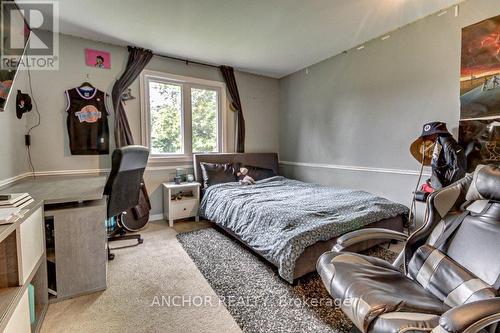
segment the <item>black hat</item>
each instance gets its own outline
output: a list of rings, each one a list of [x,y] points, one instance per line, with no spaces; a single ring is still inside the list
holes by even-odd
[[[447,129],[446,124],[447,123],[441,122],[431,122],[423,125],[422,134],[421,132],[421,137],[424,137],[436,134],[445,134],[450,135],[450,134]]]
[[[429,136],[437,134],[438,135],[447,136],[452,135],[447,131],[446,123],[442,122],[431,122],[423,125],[421,136],[412,143],[410,147],[410,152],[415,159],[420,162],[423,162],[424,165],[429,165],[431,164],[433,149],[434,151],[434,144],[425,146],[425,138]]]
[[[16,101],[16,114],[18,119],[21,119],[23,114],[32,110],[32,104],[30,96],[27,94],[22,93],[19,89],[17,92]]]

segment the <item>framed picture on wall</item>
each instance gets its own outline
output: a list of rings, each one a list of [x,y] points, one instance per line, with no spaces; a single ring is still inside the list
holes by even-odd
[[[109,52],[92,49],[85,49],[85,51],[86,65],[92,67],[103,69],[110,69],[111,67],[111,56]]]
[[[460,85],[460,100],[461,104],[459,134],[459,141],[464,148],[468,158],[468,171],[473,171],[478,164],[500,164],[500,15],[464,28],[462,32],[461,72]]]

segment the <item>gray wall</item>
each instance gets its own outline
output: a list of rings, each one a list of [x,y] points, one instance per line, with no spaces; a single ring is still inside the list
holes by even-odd
[[[459,117],[459,83],[461,44],[461,28],[490,17],[500,14],[500,0],[470,0],[460,5],[460,16],[455,18],[453,9],[443,16],[432,15],[391,33],[391,38],[384,41],[379,39],[369,42],[363,50],[354,50],[328,59],[308,68],[308,74],[302,70],[282,79],[280,83],[280,159],[284,161],[328,164],[326,168],[306,167],[286,164],[282,165],[285,175],[310,181],[369,190],[406,204],[410,202],[411,192],[418,178],[413,173],[420,167],[408,152],[409,145],[420,134],[423,123],[436,120],[448,122],[448,129],[456,135]],[[364,171],[346,170],[353,166],[361,167]]]
[[[66,35],[60,35],[60,66],[58,71],[32,71],[32,79],[34,92],[42,117],[41,126],[32,132],[32,151],[33,161],[37,172],[54,174],[110,168],[110,156],[72,156],[69,151],[67,134],[64,91],[79,85],[84,81],[88,81],[101,90],[110,92],[112,85],[123,69],[128,55],[126,48],[97,42]],[[242,103],[244,110],[248,129],[246,143],[248,151],[278,151],[279,137],[277,132],[279,117],[279,84],[278,80],[236,71]],[[15,175],[26,169],[24,161],[24,129],[16,130],[11,125],[15,122],[10,111],[8,116],[0,113],[2,133],[6,141],[1,141],[2,156],[6,156],[10,166],[0,166],[0,179]],[[154,57],[146,69],[211,80],[223,81],[218,69],[194,65],[187,66],[182,62]],[[146,171],[145,179],[152,199],[153,214],[162,213],[162,202],[161,183],[172,179],[172,164],[164,163],[155,163],[153,167]],[[140,104],[140,95],[138,79],[131,87],[136,100],[126,101],[126,110],[136,143],[141,143]],[[112,65],[110,71],[85,66],[84,48],[93,48],[110,52]],[[234,149],[234,113],[228,109],[227,129],[229,150]],[[11,148],[9,141],[21,141],[21,153],[17,152],[18,148]],[[32,125],[36,120],[32,113],[27,122]],[[113,125],[113,119],[110,119],[110,129]],[[3,118],[8,119],[4,124]]]
[[[27,72],[19,71],[16,79],[12,88],[12,95],[7,104],[4,111],[0,113],[0,187],[4,181],[25,173],[29,170],[26,158],[26,149],[24,143],[24,136],[26,129],[26,115],[21,120],[17,119],[15,109],[15,98],[18,89],[27,92]]]
[[[391,38],[385,41],[377,40],[367,43],[365,49],[336,56],[310,67],[279,80],[238,72],[236,73],[247,123],[247,151],[279,151],[283,173],[288,176],[315,182],[368,190],[407,204],[416,179],[417,164],[408,153],[409,144],[419,135],[423,123],[434,120],[446,121],[453,133],[457,133],[459,110],[460,34],[463,27],[500,13],[500,0],[470,0],[460,5],[460,16],[455,18],[452,10],[440,17],[431,16],[391,33]],[[65,102],[63,91],[88,80],[101,90],[109,90],[122,69],[128,55],[125,48],[69,36],[61,35],[60,71],[50,72],[32,72],[35,94],[42,116],[42,125],[33,132],[33,160],[37,171],[52,173],[109,168],[109,156],[70,156],[68,149],[65,121]],[[0,114],[0,181],[28,171],[23,140],[25,128],[35,121],[33,112],[27,122],[16,120],[12,103],[6,112]],[[154,57],[147,69],[214,80],[222,80],[217,70]],[[155,165],[146,172],[146,181],[152,195],[154,215],[161,212],[161,182],[171,179],[173,171],[163,164]],[[112,55],[112,70],[101,70],[84,65],[84,48],[95,48],[110,51]],[[126,107],[136,142],[140,142],[140,117],[139,82],[132,84],[132,92],[138,99],[127,102]],[[229,144],[233,148],[234,130],[234,115],[228,110]],[[285,161],[312,163],[312,166],[296,166]],[[15,82],[26,90],[26,78]]]

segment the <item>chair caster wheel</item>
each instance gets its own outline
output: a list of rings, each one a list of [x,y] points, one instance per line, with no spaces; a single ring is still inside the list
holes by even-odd
[[[138,239],[138,244],[141,244],[145,241],[141,238]]]
[[[108,255],[108,260],[113,260],[115,257],[115,255],[111,253],[109,254]]]

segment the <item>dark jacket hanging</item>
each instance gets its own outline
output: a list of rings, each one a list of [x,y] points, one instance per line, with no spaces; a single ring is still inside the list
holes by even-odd
[[[240,153],[244,153],[245,135],[245,123],[241,103],[233,68],[229,66],[220,66],[220,70],[225,81],[228,90],[232,100],[232,107],[236,112],[237,122],[236,141],[237,139],[236,148],[236,152]]]
[[[152,51],[140,48],[128,46],[129,55],[127,64],[123,73],[113,86],[112,93],[112,98],[115,115],[114,135],[116,147],[121,147],[135,144],[122,100],[122,95],[137,78],[149,62],[153,56]],[[139,198],[139,204],[131,210],[135,219],[144,219],[148,218],[151,207],[147,190],[143,184]]]

